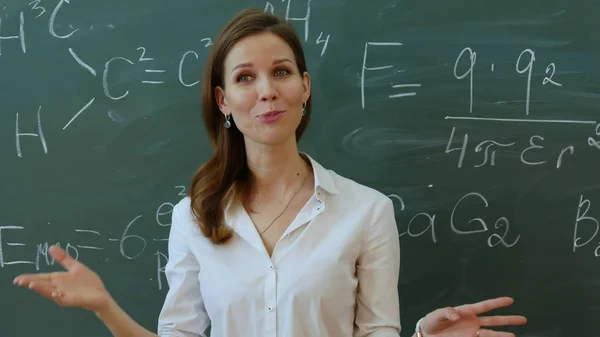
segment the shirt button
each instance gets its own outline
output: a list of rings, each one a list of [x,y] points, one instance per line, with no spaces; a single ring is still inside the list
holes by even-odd
[[[271,270],[275,269],[274,268],[273,265],[270,265],[269,268]]]
[[[270,305],[268,308],[269,313],[270,312],[272,311],[272,307]]]

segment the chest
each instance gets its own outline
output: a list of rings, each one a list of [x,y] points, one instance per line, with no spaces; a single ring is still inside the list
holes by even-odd
[[[201,290],[206,308],[213,316],[222,313],[246,313],[250,307],[260,312],[267,306],[273,305],[281,309],[294,306],[305,308],[319,306],[352,305],[354,293],[357,285],[356,264],[360,251],[360,239],[356,236],[347,241],[342,238],[331,238],[326,235],[321,237],[322,241],[304,240],[306,232],[300,231],[296,238],[282,240],[280,244],[288,246],[280,251],[286,254],[280,259],[276,255],[270,258],[245,245],[237,249],[238,255],[224,254],[219,258],[202,262],[203,266],[199,275]]]
[[[271,256],[278,242],[289,227],[299,215],[302,211],[311,206],[309,203],[312,193],[309,188],[300,192],[296,197],[288,203],[274,202],[266,205],[265,208],[258,212],[246,211],[246,214],[252,224],[255,228],[268,255]],[[299,223],[308,219],[298,219]]]
[[[199,275],[201,288],[207,310],[214,313],[229,311],[245,310],[249,307],[261,309],[270,303],[301,302],[305,304],[340,301],[340,298],[350,298],[356,286],[356,263],[363,245],[363,232],[351,229],[354,224],[322,214],[323,216],[317,216],[279,240],[277,248],[273,256],[269,256],[241,236],[235,236],[229,244],[223,247],[207,246],[210,251],[203,252],[198,251],[197,257],[202,267]]]

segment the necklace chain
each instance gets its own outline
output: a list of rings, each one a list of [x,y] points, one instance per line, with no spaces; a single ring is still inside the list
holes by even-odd
[[[271,222],[266,228],[259,233],[261,235],[267,231],[279,217],[281,217],[283,214],[287,209],[291,203],[291,202],[296,196],[300,191],[304,185],[309,175],[310,174],[306,174],[301,185],[298,189],[293,195],[287,203],[285,207],[277,217],[273,220]]]

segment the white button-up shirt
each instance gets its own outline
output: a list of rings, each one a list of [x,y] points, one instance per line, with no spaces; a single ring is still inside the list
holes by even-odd
[[[215,245],[205,238],[191,216],[189,197],[184,198],[174,207],[168,245],[169,260],[165,268],[169,289],[158,321],[158,335],[162,337],[191,337],[206,336],[209,327],[211,337],[398,337],[400,332],[398,285],[400,257],[399,239],[392,201],[382,193],[325,169],[310,157],[315,179],[314,193],[278,241],[271,256],[267,252],[258,233],[243,206],[233,202],[225,208],[225,221],[236,233],[226,245]]]

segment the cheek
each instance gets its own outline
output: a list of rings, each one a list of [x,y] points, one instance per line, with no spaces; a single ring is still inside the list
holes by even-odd
[[[301,104],[302,102],[303,89],[302,82],[298,81],[294,81],[285,87],[282,91],[282,95],[284,98],[288,103],[297,104]]]
[[[236,92],[232,93],[229,98],[229,104],[234,114],[247,114],[256,103],[257,96],[255,91],[251,90],[236,90]]]

